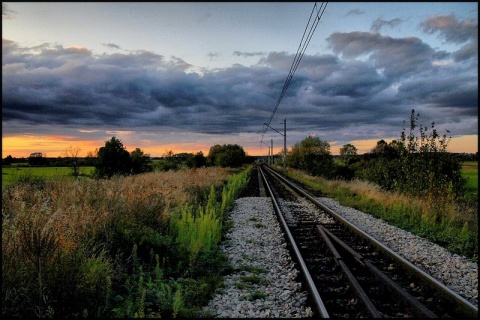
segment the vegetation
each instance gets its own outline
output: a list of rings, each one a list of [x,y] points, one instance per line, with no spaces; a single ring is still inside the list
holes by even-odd
[[[394,190],[401,193],[431,198],[440,208],[451,198],[459,199],[464,193],[463,187],[465,183],[460,174],[461,164],[457,158],[447,152],[448,140],[446,135],[440,137],[435,128],[433,122],[431,126],[431,132],[427,134],[428,128],[417,124],[419,115],[412,110],[410,121],[410,130],[407,136],[404,128],[399,142],[395,140],[387,145],[382,139],[372,151],[372,156],[369,160],[362,163],[362,169],[357,171],[357,176],[361,179],[368,180],[378,184],[385,190]],[[418,127],[419,135],[414,134]]]
[[[50,179],[32,179],[11,185],[2,189],[2,316],[19,317],[191,317],[207,302],[215,288],[222,283],[222,274],[229,270],[226,259],[218,249],[218,242],[225,230],[224,219],[237,194],[247,182],[250,168],[241,171],[224,168],[200,168],[189,170],[147,173],[128,176],[115,175],[110,179],[72,181],[66,178]]]
[[[287,154],[287,162],[291,167],[300,169],[312,175],[328,177],[332,174],[334,164],[333,157],[330,152],[330,147],[329,143],[316,137],[309,136],[300,142],[292,146],[291,150]]]
[[[79,158],[80,148],[78,147],[69,146],[65,151],[66,156],[70,161],[72,173],[73,176],[76,177],[80,175],[80,165]]]
[[[155,171],[163,171],[184,169],[193,168],[200,168],[206,166],[207,162],[206,158],[201,151],[194,154],[192,153],[183,153],[175,154],[170,150],[165,153],[163,159],[156,160],[152,162],[153,167]]]
[[[349,165],[350,161],[356,157],[357,155],[357,149],[354,145],[350,144],[346,144],[341,148],[340,149],[340,158],[341,158],[344,165]]]
[[[478,197],[478,161],[470,161],[462,163],[461,175],[466,182],[465,187],[465,197],[468,202],[474,202]]]
[[[246,162],[246,154],[242,146],[236,145],[226,144],[228,145],[215,145],[210,148],[209,153],[207,157],[209,164],[222,167],[239,167]]]
[[[84,179],[88,177],[91,177],[94,171],[94,166],[85,166],[79,167],[79,173],[77,178],[72,176],[72,169],[68,167],[31,167],[27,165],[25,166],[16,166],[2,167],[2,186],[6,186],[17,183],[21,180],[27,180],[36,178],[44,180],[52,179],[56,179],[64,177],[68,177],[72,181],[79,178]]]
[[[150,160],[149,155],[145,155],[141,149],[137,148],[131,154],[126,150],[121,141],[114,137],[112,137],[110,141],[106,141],[105,146],[100,148],[98,151],[95,166],[95,171],[94,175],[98,178],[109,178],[115,175],[119,175],[137,174],[153,170],[149,164]]]

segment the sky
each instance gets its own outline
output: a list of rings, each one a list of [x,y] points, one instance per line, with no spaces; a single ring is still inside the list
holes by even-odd
[[[474,153],[478,151],[478,2],[468,2],[288,2],[2,2],[2,156],[27,157],[34,152],[42,152],[51,157],[64,156],[68,147],[79,148],[81,157],[101,147],[113,136],[121,140],[128,152],[138,147],[151,156],[161,156],[170,151],[208,154],[210,147],[217,144],[239,144],[250,155],[266,155],[272,142],[274,153],[279,153],[283,147],[284,120],[286,120],[287,149],[311,135],[329,143],[332,154],[337,154],[344,144],[353,144],[360,154],[369,152],[381,138],[388,142],[400,138],[404,126],[409,127],[411,110],[419,114],[419,123],[432,133],[432,123],[439,134],[451,137],[447,151]],[[309,18],[321,17],[314,31]],[[291,69],[298,53],[303,53],[295,69]],[[311,29],[310,40],[305,42]]]

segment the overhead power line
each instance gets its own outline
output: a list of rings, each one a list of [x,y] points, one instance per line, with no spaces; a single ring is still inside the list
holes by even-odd
[[[273,119],[276,112],[297,69],[299,64],[310,41],[316,29],[325,10],[326,6],[328,2],[323,2],[318,10],[316,2],[314,5],[312,11],[308,20],[307,25],[303,34],[293,62],[283,87],[272,113],[269,119],[263,129],[262,138],[263,143],[263,137],[270,124]],[[315,11],[315,9],[317,13],[313,21],[312,20]],[[310,28],[307,35],[307,30],[310,25]]]

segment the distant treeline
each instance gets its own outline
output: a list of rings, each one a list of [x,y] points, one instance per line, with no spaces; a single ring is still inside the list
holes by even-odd
[[[15,158],[9,155],[2,160],[2,166],[29,166],[70,167],[74,169],[74,175],[78,175],[78,168],[84,166],[91,166],[95,167],[99,177],[110,177],[115,174],[135,174],[152,171],[161,171],[176,170],[186,168],[196,168],[213,166],[224,167],[239,167],[245,164],[250,164],[257,160],[257,158],[246,154],[243,147],[235,144],[215,145],[210,148],[209,152],[206,156],[200,151],[196,153],[182,153],[174,154],[173,151],[167,151],[163,157],[152,157],[138,148],[131,152],[128,152],[121,141],[114,137],[106,142],[104,146],[94,152],[89,152],[87,157],[78,157],[79,148],[70,148],[66,153],[74,156],[54,157],[47,157],[45,153],[39,152],[31,153],[30,157]]]
[[[70,157],[25,157],[17,158],[9,156],[2,159],[2,166],[15,164],[19,166],[23,165],[28,166],[45,166],[66,167],[70,167],[73,159],[75,158]],[[94,166],[94,164],[96,157],[78,157],[77,160],[80,166]]]
[[[69,157],[23,157],[17,158],[10,156],[8,156],[2,159],[2,166],[6,166],[14,164],[18,166],[24,165],[27,166],[42,166],[65,167],[70,167],[73,158]],[[168,160],[180,164],[188,162],[196,155],[192,153],[180,153],[170,156],[156,157],[149,157],[153,161]],[[449,153],[461,162],[472,161],[478,161],[478,152],[476,153]],[[78,157],[77,159],[80,166],[94,166],[95,164],[96,157]],[[246,162],[251,163],[257,160],[262,160],[266,162],[268,158],[267,156],[246,156],[247,158]],[[366,153],[364,154],[351,156],[358,160],[372,158],[373,157],[372,153]],[[275,162],[281,161],[281,156],[275,154]],[[333,155],[333,159],[342,157],[339,155]]]

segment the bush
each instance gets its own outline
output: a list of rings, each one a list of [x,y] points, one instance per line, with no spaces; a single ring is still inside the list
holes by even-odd
[[[410,118],[410,130],[407,136],[404,128],[399,141],[393,140],[389,145],[381,139],[370,155],[365,157],[367,160],[363,169],[356,174],[360,178],[377,183],[386,190],[394,190],[402,193],[429,198],[438,203],[443,203],[449,197],[457,198],[462,196],[464,192],[463,188],[464,182],[460,174],[461,164],[453,154],[446,152],[449,140],[446,135],[440,137],[436,130],[433,121],[431,125],[431,132],[427,134],[428,128],[417,125],[419,114],[416,115],[413,109]],[[414,133],[417,128],[419,129],[419,137]]]
[[[335,167],[334,171],[332,175],[335,179],[340,179],[349,181],[354,179],[355,177],[355,171],[351,167],[344,165],[335,165]]]
[[[207,158],[209,164],[215,166],[226,167],[230,167],[234,168],[242,166],[246,160],[246,154],[242,146],[228,144],[223,146],[215,145],[210,148]]]
[[[316,137],[309,136],[299,143],[295,144],[287,154],[287,163],[289,163],[290,167],[303,170],[311,175],[317,176],[321,176],[329,178],[334,176],[334,164],[333,157],[330,152],[330,147],[329,142],[323,141]]]

